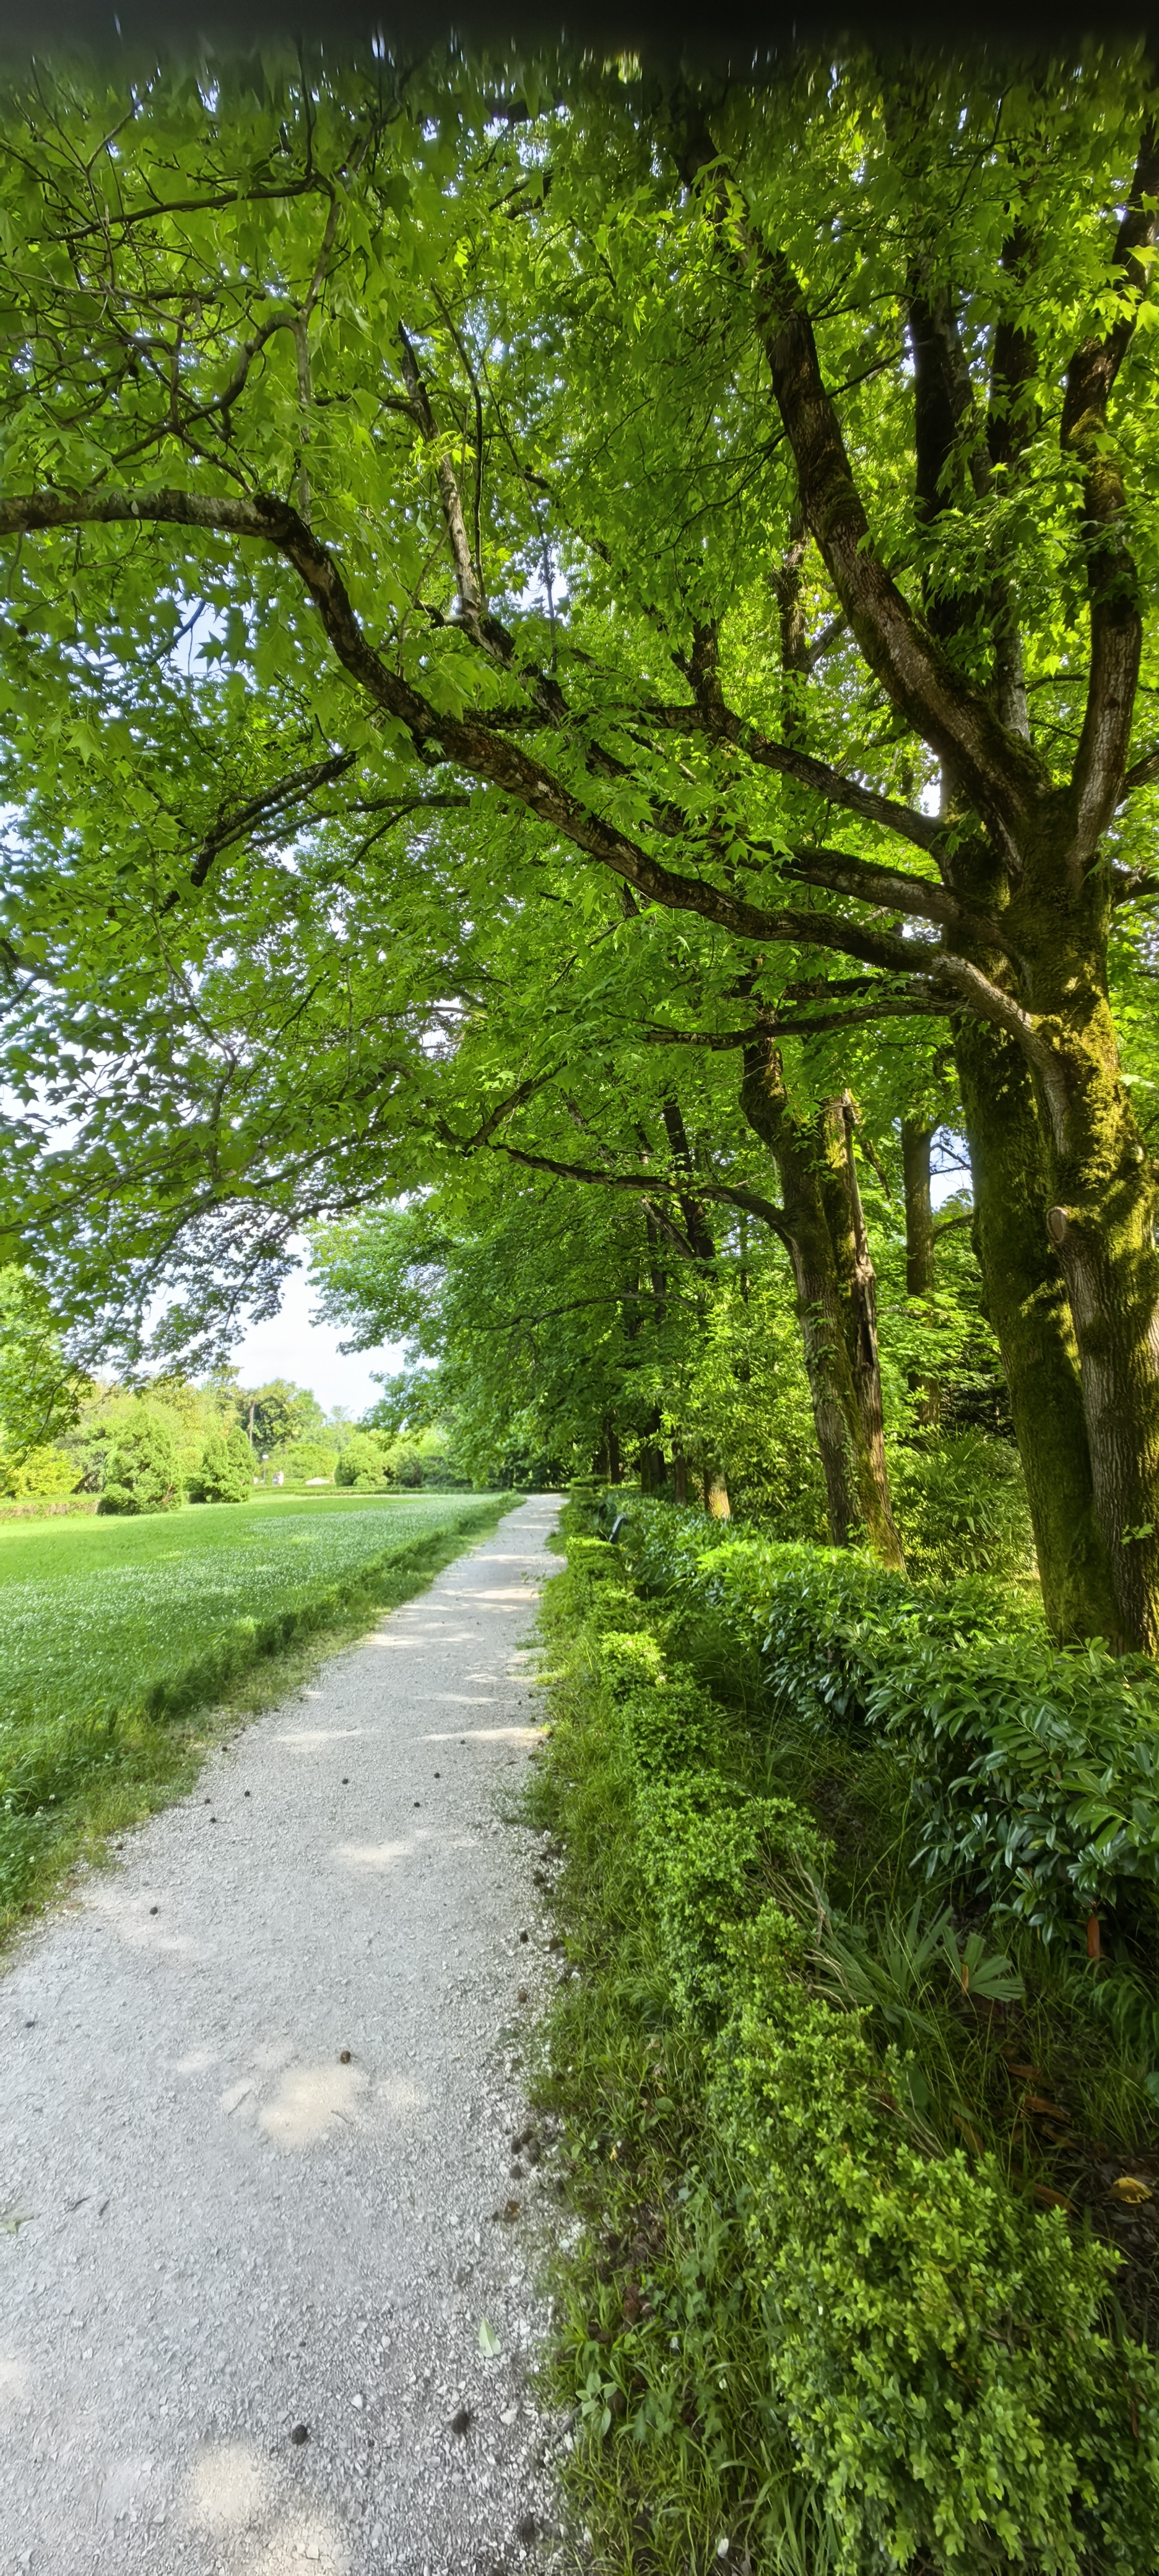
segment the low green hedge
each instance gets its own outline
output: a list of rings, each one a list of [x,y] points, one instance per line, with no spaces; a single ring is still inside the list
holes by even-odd
[[[1060,1653],[1029,1614],[1012,1612],[1008,1598],[977,1582],[926,1593],[857,1553],[778,1544],[753,1534],[711,1540],[698,1515],[645,1503],[632,1514],[631,1559],[649,1591],[708,1609],[758,1663],[771,1714],[790,1706],[797,1721],[811,1707],[820,1726],[880,1730],[911,1766],[921,1815],[915,1854],[928,1875],[950,1873],[979,1892],[993,1909],[1025,1918],[1045,1939],[1099,1910],[1159,1929],[1159,1675],[1141,1658],[1114,1659],[1100,1644]]]
[[[790,1799],[747,1795],[728,1718],[664,1650],[664,1615],[632,1595],[615,1551],[581,1538],[570,1550],[575,1649],[587,1679],[584,1720],[615,1783],[615,1808],[649,1907],[672,2017],[697,2044],[712,2203],[737,2213],[747,2249],[743,2295],[758,2311],[768,2382],[761,2410],[812,2486],[841,2576],[903,2568],[961,2576],[996,2567],[1033,2576],[1154,2576],[1159,2515],[1159,2375],[1153,2355],[1107,2330],[1104,2318],[1118,2255],[1016,2192],[994,2155],[923,2151],[899,2112],[906,2069],[896,2050],[873,2051],[860,2015],[839,2009],[811,1983],[809,1897],[826,1858],[815,1820]],[[810,1687],[854,1717],[852,1681],[876,1631],[869,1611],[903,1596],[869,1568],[822,1563],[809,1617],[791,1610],[806,1551],[772,1550],[759,1624],[773,1664],[790,1625],[803,1642]],[[661,2383],[670,2367],[664,2283],[647,2281],[644,2320],[622,2330],[639,2438],[672,2404]],[[700,1550],[702,1580],[750,1602],[751,1541]],[[649,1513],[637,1545],[638,1566],[653,1585],[679,1561],[684,1534]],[[571,1780],[578,1720],[570,1718],[553,1753]],[[876,1723],[868,1695],[885,1680],[880,1662],[857,1707],[858,1723]],[[830,1616],[822,1644],[816,1613],[825,1598]],[[696,2335],[711,2342],[711,2299]]]

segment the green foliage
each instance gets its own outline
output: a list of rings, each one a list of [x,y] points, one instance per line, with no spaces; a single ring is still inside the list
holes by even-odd
[[[1151,1665],[1114,1657],[1097,1643],[1069,1653],[1053,1648],[1033,1621],[980,1582],[964,1581],[925,1593],[854,1554],[782,1547],[753,1535],[711,1544],[702,1522],[653,1504],[638,1507],[632,1548],[643,1579],[658,1591],[709,1604],[745,1653],[756,1645],[769,1708],[814,1711],[816,1725],[878,1730],[912,1777],[914,1866],[972,1887],[1000,1911],[1025,1919],[1043,1938],[1080,1925],[1092,1908],[1119,1910],[1125,1923],[1155,1923],[1159,1873],[1159,1697]]]
[[[253,1454],[245,1434],[236,1427],[228,1432],[221,1430],[211,1432],[205,1441],[198,1469],[190,1480],[189,1493],[192,1502],[237,1503],[250,1499],[253,1489]]]
[[[13,1493],[56,1493],[72,1489],[53,1470],[59,1436],[75,1421],[85,1383],[63,1356],[59,1330],[43,1288],[27,1271],[9,1264],[0,1268],[0,1490]]]
[[[136,1514],[176,1510],[183,1499],[177,1446],[170,1424],[159,1414],[143,1411],[140,1418],[119,1432],[109,1455],[106,1475],[97,1509],[104,1514]]]
[[[15,1498],[34,1497],[57,1497],[74,1492],[78,1482],[77,1462],[67,1449],[54,1445],[33,1446],[20,1454],[0,1453],[0,1491]]]
[[[878,1950],[827,1914],[816,1875],[825,1857],[813,1818],[795,1801],[745,1793],[755,1748],[740,1720],[705,1699],[667,1646],[675,1605],[671,1580],[660,1611],[636,1597],[612,1551],[589,1539],[576,1546],[546,1611],[556,1652],[558,1713],[539,1804],[570,1848],[559,1895],[592,1991],[557,2007],[551,2078],[587,2211],[607,2211],[603,2234],[581,2242],[566,2274],[566,2363],[585,2427],[578,2471],[587,2518],[615,2515],[600,2452],[613,2445],[616,2488],[645,2501],[649,2544],[665,2568],[706,2562],[718,2531],[742,2531],[757,2565],[972,2575],[982,2565],[1033,2576],[1150,2575],[1159,2484],[1159,2373],[1153,2354],[1118,2342],[1104,2320],[1117,2257],[1017,2193],[995,2154],[935,2143],[914,2119],[913,2045],[938,1983],[959,1986],[964,1956],[995,1996],[1018,1990],[1015,1973],[972,1932],[962,1944],[944,1913],[925,1926],[913,1905]],[[702,1576],[725,1600],[740,1595],[744,1542],[702,1552]],[[651,1514],[652,1573],[681,1556],[674,1514]],[[626,1985],[617,1961],[643,1881],[651,1898]],[[890,1579],[854,1563],[836,1600]],[[607,2119],[615,2120],[621,2185],[611,2182]]]
[[[385,1490],[387,1483],[387,1454],[384,1445],[368,1433],[356,1432],[345,1445],[337,1460],[334,1472],[335,1484],[365,1492]]]
[[[312,1481],[333,1482],[339,1454],[338,1448],[325,1442],[307,1439],[293,1442],[287,1449],[274,1453],[270,1463],[270,1470],[281,1470],[294,1485]],[[253,1453],[249,1452],[252,1472]]]
[[[284,1446],[318,1439],[325,1429],[325,1415],[313,1392],[279,1378],[253,1390],[231,1385],[227,1398],[239,1429],[252,1436],[252,1453],[257,1457],[281,1450]]]
[[[1034,1544],[1024,1483],[1017,1448],[976,1428],[890,1449],[891,1483],[909,1574],[921,1583],[953,1583],[965,1570],[1006,1585],[1034,1580]]]

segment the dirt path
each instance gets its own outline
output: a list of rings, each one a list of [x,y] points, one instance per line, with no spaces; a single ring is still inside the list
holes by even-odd
[[[532,1906],[533,1837],[505,1821],[534,1737],[528,1636],[555,1506],[535,1497],[301,1693],[216,1756],[193,1796],[127,1840],[121,1864],[26,1939],[0,1992],[0,2576],[138,2576],[298,2576],[306,2563],[346,2575],[463,2576],[540,2564],[551,2555],[547,2431],[526,2393],[527,2363],[544,2324],[527,2244],[541,2182],[532,2170],[513,2179],[512,2136],[527,2120],[517,2084],[518,2034],[545,1937]]]

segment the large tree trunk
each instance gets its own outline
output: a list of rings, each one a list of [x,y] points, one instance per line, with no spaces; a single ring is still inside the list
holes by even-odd
[[[1116,1038],[1106,997],[1103,939],[1093,951],[1075,954],[1062,942],[1034,972],[1036,1010],[1050,1038],[1056,1071],[1038,1084],[1048,1202],[1043,1227],[1065,1278],[1079,1362],[1095,1517],[1111,1569],[1118,1620],[1109,1632],[1119,1645],[1159,1654],[1159,1266],[1156,1177],[1122,1080]]]
[[[901,1567],[902,1551],[892,1514],[884,1456],[874,1277],[851,1150],[852,1107],[847,1098],[830,1102],[811,1122],[795,1118],[789,1107],[778,1049],[763,1039],[746,1049],[741,1102],[748,1123],[768,1147],[776,1163],[826,1493],[829,1530],[834,1544],[846,1545],[861,1533],[884,1564]]]
[[[1119,1616],[1109,1554],[1100,1534],[1079,1365],[1067,1287],[1048,1233],[1043,1147],[1030,1076],[1019,1046],[1001,1032],[971,1020],[959,1024],[956,1053],[969,1145],[975,1205],[975,1246],[983,1280],[988,1316],[999,1343],[1030,1507],[1046,1615],[1053,1633],[1062,1640],[1117,1632]]]

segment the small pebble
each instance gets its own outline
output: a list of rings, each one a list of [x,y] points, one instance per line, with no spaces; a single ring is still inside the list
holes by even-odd
[[[351,2063],[351,2052],[347,2047],[339,2052],[339,2063],[345,2065]]]

